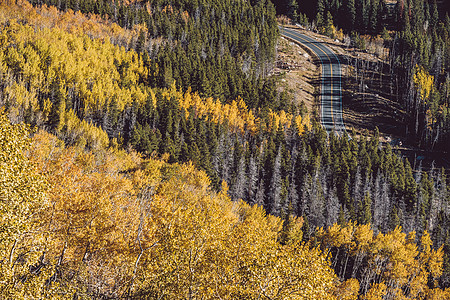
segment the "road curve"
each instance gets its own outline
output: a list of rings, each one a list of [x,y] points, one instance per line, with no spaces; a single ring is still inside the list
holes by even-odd
[[[334,131],[336,134],[341,135],[346,134],[345,126],[343,121],[342,112],[342,80],[341,65],[338,56],[329,48],[322,43],[312,38],[305,35],[294,29],[286,28],[281,28],[282,35],[295,41],[310,49],[317,56],[321,63],[322,67],[320,102],[321,106],[320,111],[321,124],[327,131],[329,133]]]

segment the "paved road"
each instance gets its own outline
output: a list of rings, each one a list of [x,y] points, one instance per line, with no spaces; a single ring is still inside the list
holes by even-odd
[[[322,43],[312,38],[302,34],[298,30],[287,28],[281,28],[282,35],[298,42],[313,51],[320,61],[322,66],[321,87],[320,101],[321,105],[320,113],[321,117],[321,123],[329,133],[333,131],[339,135],[346,134],[345,127],[342,116],[342,91],[341,87],[342,83],[341,65],[338,56],[330,49]]]

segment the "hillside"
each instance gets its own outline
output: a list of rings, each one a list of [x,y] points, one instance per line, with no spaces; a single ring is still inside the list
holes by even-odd
[[[287,295],[299,299],[306,295],[313,298],[330,298],[335,278],[328,262],[320,250],[301,244],[297,237],[301,220],[293,219],[295,227],[284,232],[293,234],[289,244],[283,246],[277,241],[282,229],[282,220],[265,214],[262,208],[239,202],[231,202],[226,193],[226,182],[221,193],[211,192],[210,182],[205,173],[197,170],[190,164],[171,164],[159,159],[143,159],[135,152],[128,153],[115,149],[88,152],[80,147],[67,147],[54,136],[40,131],[30,140],[25,126],[9,124],[3,112],[0,116],[0,164],[10,166],[0,177],[0,191],[2,195],[2,230],[0,234],[2,260],[0,264],[0,284],[1,298],[22,298],[70,299],[74,297],[89,298],[148,298],[183,299],[187,296],[198,298],[255,298],[259,295]],[[315,277],[306,277],[301,274],[313,272]]]
[[[435,77],[425,65],[408,74],[398,73],[401,63],[391,70],[396,81],[386,78],[386,92],[370,98],[364,95],[377,93],[377,73],[368,73],[374,82],[367,81],[360,63],[370,58],[378,62],[387,60],[387,52],[377,58],[362,50],[351,51],[335,38],[325,40],[351,63],[360,56],[354,68],[348,65],[346,92],[351,106],[363,98],[360,106],[347,111],[348,119],[357,118],[361,131],[349,130],[349,136],[328,135],[317,120],[315,79],[319,70],[309,53],[279,37],[274,7],[270,1],[162,1],[0,1],[0,245],[0,298],[15,299],[35,298],[216,299],[442,299],[449,296],[450,272],[450,194],[446,170],[416,168],[388,144],[379,144],[388,127],[367,131],[363,129],[385,112],[363,120],[368,102],[391,101],[386,112],[397,104],[408,114],[401,96],[388,87],[412,80],[414,96],[423,109],[446,102],[448,98],[428,98],[445,92],[443,77]],[[445,145],[446,130],[432,122],[424,142],[440,130],[435,147]],[[331,23],[321,29],[346,37]],[[361,35],[351,35],[351,42],[362,46]],[[438,108],[429,116],[445,116]],[[407,59],[403,52],[394,58]]]
[[[311,113],[316,109],[315,97],[317,93],[314,85],[317,80],[319,71],[312,56],[298,45],[287,40],[283,37],[278,39],[277,48],[277,57],[276,66],[273,70],[273,75],[281,77],[280,78],[278,85],[279,92],[285,92],[287,96],[286,102],[293,101],[301,109],[306,110]],[[289,99],[290,96],[293,100]]]
[[[342,226],[336,224],[325,231],[321,228],[314,239],[303,243],[302,219],[290,216],[285,220],[266,214],[262,207],[249,205],[241,201],[232,202],[227,194],[227,185],[224,181],[219,194],[211,190],[209,177],[189,164],[171,164],[159,159],[144,159],[137,153],[112,148],[89,151],[79,146],[67,147],[56,137],[41,131],[29,138],[29,129],[23,125],[11,125],[2,111],[0,115],[0,165],[2,169],[0,184],[2,217],[0,279],[1,298],[29,298],[66,299],[80,298],[158,298],[171,299],[200,298],[255,299],[262,296],[280,299],[337,299],[343,296],[355,298],[361,285],[355,278],[340,283],[330,266],[329,253],[346,253],[345,265],[339,255],[335,255],[332,262],[345,270],[348,262],[363,260],[379,269],[379,275],[360,282],[370,286],[365,295],[368,299],[401,292],[393,287],[408,285],[411,290],[404,295],[413,298],[424,292],[432,297],[448,297],[449,290],[428,289],[427,278],[438,278],[442,271],[443,256],[442,249],[432,250],[430,236],[425,232],[419,244],[415,244],[415,232],[406,236],[398,226],[392,233],[374,235],[369,225],[359,226],[351,222]]]

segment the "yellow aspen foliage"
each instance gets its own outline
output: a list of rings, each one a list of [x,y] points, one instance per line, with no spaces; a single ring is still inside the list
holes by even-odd
[[[143,25],[135,25],[131,30],[127,30],[112,22],[104,19],[99,16],[94,14],[84,15],[79,11],[75,12],[70,9],[66,11],[59,11],[53,6],[49,7],[44,4],[37,8],[33,7],[28,1],[20,0],[2,0],[0,3],[0,22],[3,23],[7,20],[16,19],[19,21],[25,21],[34,27],[43,29],[44,27],[51,28],[55,27],[76,34],[87,34],[92,38],[96,38],[106,42],[112,39],[119,41],[123,44],[129,44],[131,39],[136,39]]]
[[[379,233],[375,239],[375,248],[377,252],[373,259],[374,264],[377,259],[388,259],[389,263],[383,272],[383,276],[387,279],[394,280],[399,285],[405,285],[408,281],[408,276],[412,274],[411,272],[415,267],[416,260],[415,259],[418,253],[416,245],[413,248],[407,247],[406,238],[406,234],[402,232],[401,227],[396,227],[393,231],[389,232],[384,235]]]
[[[336,278],[327,260],[320,249],[298,242],[299,238],[283,246],[279,242],[283,222],[280,218],[267,215],[262,207],[249,205],[243,202],[232,202],[227,194],[227,186],[224,181],[222,193],[211,192],[209,178],[191,164],[169,164],[163,160],[153,159],[142,160],[138,154],[122,152],[116,149],[87,151],[82,147],[65,147],[63,142],[54,136],[41,131],[34,135],[31,145],[26,147],[30,162],[27,169],[27,175],[31,165],[36,165],[36,178],[46,177],[48,201],[46,209],[33,210],[36,218],[25,219],[26,213],[15,210],[16,214],[9,217],[22,220],[28,227],[16,227],[17,240],[15,253],[34,246],[33,252],[26,255],[34,263],[41,261],[39,273],[24,282],[9,286],[11,298],[41,298],[52,299],[106,297],[114,298],[129,297],[184,299],[190,297],[209,299],[252,299],[260,297],[270,297],[274,299],[332,299]],[[29,265],[17,265],[12,274],[7,271],[11,269],[7,259],[2,261],[2,284],[10,283],[12,277],[29,271]],[[13,234],[1,242],[8,245],[2,256],[8,258],[14,245]],[[293,220],[292,232],[298,238],[301,221]],[[29,226],[40,230],[40,236],[34,232],[27,240]],[[40,205],[46,204],[41,198],[36,197]],[[15,131],[8,127],[8,135]],[[27,177],[29,186],[34,181]],[[35,194],[27,190],[26,196]]]
[[[226,298],[239,299],[253,299],[259,297],[263,297],[275,299],[333,299],[331,291],[335,277],[328,265],[329,263],[319,249],[296,242],[281,246],[276,241],[282,226],[281,219],[271,216],[266,216],[262,207],[253,206],[240,202],[238,209],[239,221],[228,241],[227,259],[229,262],[224,264],[231,266],[228,273],[219,273],[218,281],[221,277],[226,282],[228,287],[224,290]],[[310,277],[303,274],[315,274]],[[229,287],[235,288],[230,293]]]
[[[344,34],[342,29],[340,29],[336,31],[334,36],[335,36],[336,39],[343,40],[344,38]]]
[[[35,289],[35,283],[41,278],[38,273],[30,273],[30,268],[38,263],[44,246],[43,236],[37,215],[48,208],[49,203],[46,195],[47,183],[44,177],[40,175],[36,166],[26,156],[30,146],[29,129],[26,125],[11,125],[3,111],[0,111],[0,289],[2,297],[12,299],[25,297],[34,298],[38,297],[39,290]]]
[[[418,67],[417,65],[416,70],[416,71],[413,77],[413,81],[416,86],[417,86],[417,89],[420,94],[420,99],[425,102],[428,99],[433,88],[434,80],[434,76],[430,75],[422,66]]]
[[[272,299],[334,299],[332,287],[336,279],[332,273],[331,268],[327,266],[329,262],[323,257],[321,251],[317,248],[311,248],[303,244],[296,243],[292,245],[284,246],[274,261],[276,270],[270,275],[270,266],[266,279],[261,281],[269,288],[262,289],[262,295]],[[304,276],[305,273],[314,274],[314,277]],[[265,266],[263,272],[267,270]]]
[[[349,222],[343,226],[341,226],[341,239],[340,239],[343,246],[349,249],[353,249],[354,245],[354,241],[353,241],[355,229],[356,225],[357,226],[356,222]]]
[[[144,104],[148,97],[148,89],[139,85],[140,79],[147,76],[147,71],[137,53],[133,51],[127,51],[122,47],[114,46],[108,41],[93,39],[82,33],[73,34],[56,27],[51,28],[26,26],[12,19],[4,23],[5,29],[0,36],[0,53],[2,74],[14,73],[18,80],[5,80],[5,98],[8,102],[7,114],[13,122],[23,121],[25,114],[34,116],[36,125],[42,125],[51,120],[56,132],[71,144],[85,145],[89,148],[106,147],[109,143],[106,133],[88,122],[81,121],[72,109],[76,108],[86,117],[101,113],[114,100],[119,112],[134,102]],[[1,1],[0,12],[9,16],[14,13]],[[46,94],[51,95],[39,105],[35,94]],[[18,15],[22,14],[25,19],[29,17],[18,3]],[[69,94],[72,100],[75,95],[76,103],[71,103],[72,107],[66,105]],[[31,6],[24,10],[35,10]],[[51,9],[50,14],[55,13]]]
[[[311,130],[312,126],[310,120],[309,115],[306,115],[306,116],[302,118],[302,116],[298,115],[295,119],[295,123],[298,133],[300,136],[304,134],[305,133],[305,129],[310,130]]]
[[[372,244],[373,238],[373,231],[370,224],[364,224],[366,225],[361,225],[357,226],[354,232],[355,246],[355,250],[365,252],[369,251]]]
[[[387,292],[387,286],[383,283],[385,282],[381,282],[379,283],[373,284],[367,292],[361,299],[366,300],[383,300]]]
[[[440,288],[436,288],[434,289],[430,289],[428,292],[426,297],[424,298],[427,300],[437,300],[446,299],[444,300],[450,299],[450,288],[448,288],[444,290],[438,289]]]
[[[137,53],[131,50],[127,51],[122,47],[114,46],[108,41],[101,41],[97,39],[92,39],[85,35],[68,33],[58,28],[35,30],[31,26],[19,24],[10,20],[4,33],[3,42],[0,48],[4,53],[4,61],[14,71],[23,75],[24,79],[30,83],[29,90],[33,91],[38,89],[44,92],[49,92],[54,80],[58,78],[63,85],[76,87],[76,91],[87,106],[88,111],[93,112],[103,108],[110,98],[116,98],[119,109],[123,110],[124,105],[129,104],[134,100],[142,103],[148,97],[145,89],[137,88],[140,78],[147,76],[147,71]],[[128,67],[121,67],[121,75],[118,71],[118,65]]]
[[[421,237],[420,242],[422,250],[424,253],[425,254],[429,254],[432,248],[432,244],[433,244],[430,236],[427,230],[426,232],[426,229]]]
[[[113,44],[109,39],[115,39],[115,44],[128,45],[131,39],[136,39],[142,28],[138,25],[130,31],[118,29],[116,24],[109,23],[94,15],[87,17],[78,12],[59,12],[56,8],[43,6],[34,9],[27,1],[0,1],[0,22],[5,27],[0,36],[0,74],[6,74],[10,71],[21,76],[22,81],[18,81],[17,87],[7,82],[6,87],[13,102],[7,112],[12,116],[23,116],[27,103],[33,111],[39,110],[44,112],[36,122],[40,125],[44,124],[55,115],[63,116],[65,110],[73,109],[88,119],[104,114],[106,108],[114,101],[115,108],[119,113],[134,103],[142,106],[149,98],[157,106],[155,92],[141,83],[148,77],[149,71],[144,65],[142,58],[134,51]],[[196,117],[203,117],[211,122],[228,125],[231,130],[255,134],[260,130],[296,126],[299,134],[311,128],[309,117],[296,117],[283,111],[269,111],[268,127],[249,109],[241,97],[223,104],[218,99],[203,98],[189,90],[184,93],[176,89],[174,81],[172,86],[162,92],[164,96],[176,98],[188,116],[188,111],[194,111]],[[89,143],[90,137],[82,137],[76,132],[70,132],[64,128],[74,129],[75,122],[66,125],[60,117],[54,125],[60,137],[69,134],[69,140],[76,140],[78,144]],[[41,107],[36,103],[35,94],[49,94],[48,101]],[[70,112],[64,116],[66,121],[74,121]],[[76,99],[76,103],[70,103],[69,99]],[[11,19],[14,15],[18,20]]]
[[[336,223],[329,227],[325,231],[323,228],[319,228],[316,235],[316,239],[323,245],[327,248],[334,247],[343,247],[348,250],[353,249],[354,245],[355,245],[353,241],[354,235],[354,231],[356,223],[349,221],[344,227]]]
[[[335,294],[337,299],[346,300],[357,300],[358,298],[360,285],[357,279],[352,278],[343,282],[337,286],[336,286],[334,294]]]
[[[90,149],[106,149],[109,143],[109,139],[105,131],[98,127],[93,124],[89,123],[84,120],[80,121],[80,120],[76,115],[73,110],[62,111],[62,118],[58,127],[58,130],[61,131],[64,126],[65,132],[65,141],[72,145],[76,145],[80,147],[86,147]]]
[[[432,252],[427,263],[430,274],[433,278],[437,278],[441,276],[443,271],[443,246],[440,247],[440,248],[436,250],[432,250]]]
[[[283,243],[294,243],[302,240],[303,236],[303,231],[301,230],[304,223],[304,221],[302,217],[297,217],[292,215],[288,215],[290,216],[284,221],[288,224],[283,224],[284,228],[279,238]]]
[[[443,246],[436,250],[432,249],[433,244],[430,236],[428,232],[429,231],[425,231],[421,238],[421,253],[420,258],[424,264],[426,264],[430,273],[430,274],[434,279],[442,275],[443,261]]]
[[[34,93],[29,92],[23,85],[18,84],[15,82],[10,86],[5,87],[5,93],[6,101],[11,104],[8,108],[8,115],[10,120],[17,120],[19,115],[23,114],[26,109],[30,108],[34,111],[38,110],[37,100]]]
[[[262,121],[255,117],[252,111],[248,109],[244,101],[240,98],[232,101],[228,104],[223,104],[218,100],[211,98],[202,99],[197,93],[192,93],[191,88],[183,94],[173,86],[169,90],[165,91],[164,96],[169,97],[174,97],[179,100],[180,105],[185,111],[185,115],[189,116],[189,110],[193,108],[197,117],[205,117],[212,122],[222,124],[227,124],[234,130],[242,132],[248,131],[253,134],[256,134],[260,128],[257,127]],[[293,116],[283,111],[277,112],[269,110],[269,130],[273,128],[277,129],[281,126],[288,128],[292,127]],[[308,116],[303,119],[296,119],[296,125],[301,135],[306,128],[311,129]]]
[[[41,172],[45,174],[50,186],[48,193],[52,208],[41,212],[39,216],[46,234],[46,249],[45,253],[47,264],[53,265],[59,272],[47,287],[52,288],[47,293],[61,296],[73,289],[78,290],[76,280],[68,285],[67,274],[75,271],[80,281],[94,285],[102,284],[106,294],[117,281],[123,280],[124,273],[117,273],[114,266],[124,263],[129,251],[127,232],[137,227],[136,213],[137,207],[129,196],[133,194],[131,181],[119,176],[113,167],[121,165],[114,161],[109,161],[102,156],[97,156],[92,153],[86,153],[76,148],[64,148],[64,144],[51,135],[41,132],[34,138],[31,155],[41,167]],[[115,163],[112,167],[103,166],[109,163]],[[83,276],[89,276],[89,280]]]
[[[274,112],[270,109],[269,110],[269,115],[268,113],[269,118],[268,122],[268,128],[266,128],[270,131],[274,131],[278,130],[279,126],[283,126],[285,124],[280,124],[280,116]]]
[[[357,261],[364,258],[368,274],[374,278],[369,283],[373,285],[366,293],[363,299],[383,299],[385,294],[395,295],[392,299],[423,299],[429,290],[428,285],[429,278],[438,278],[442,273],[443,256],[442,247],[437,250],[431,248],[432,244],[429,234],[425,231],[421,238],[420,245],[417,245],[415,231],[408,234],[403,233],[401,227],[397,227],[393,230],[384,234],[379,232],[375,237],[369,224],[361,225],[351,222],[342,226],[335,224],[326,230],[318,229],[315,240],[320,243],[322,249],[326,252],[335,249],[343,250]]]

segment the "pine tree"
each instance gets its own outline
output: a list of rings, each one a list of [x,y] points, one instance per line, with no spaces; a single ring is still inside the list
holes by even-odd
[[[343,225],[347,222],[345,214],[345,207],[341,205],[340,207],[337,223],[338,224],[342,226]]]
[[[298,10],[298,5],[297,0],[288,0],[287,9],[287,16],[291,18],[294,22],[298,22],[299,17]]]
[[[424,29],[425,16],[424,11],[424,7],[423,7],[425,2],[420,0],[414,0],[412,9],[415,13],[411,14],[412,18],[412,27],[414,32],[422,32]]]
[[[366,8],[366,0],[360,0],[362,1],[357,1],[355,2],[356,6],[355,7],[356,9],[355,30],[359,32],[363,32],[366,30],[365,21],[365,14],[367,13]]]
[[[405,177],[406,175],[405,182],[405,193],[404,200],[407,207],[411,212],[413,208],[416,198],[417,189],[415,180],[413,176],[411,165],[410,166],[409,160],[405,160]]]
[[[237,172],[232,187],[231,196],[233,200],[245,199],[244,198],[245,194],[245,190],[248,184],[247,183],[247,178],[245,172],[245,161],[244,157],[241,157],[239,161],[239,165],[237,167]]]
[[[256,203],[256,194],[258,182],[258,168],[256,159],[252,156],[251,156],[249,160],[247,174],[247,179],[248,177],[246,192],[245,200],[250,203],[252,204]]]
[[[333,24],[333,18],[330,11],[328,11],[326,17],[325,25],[326,24],[325,30],[325,34],[333,38],[334,37],[335,29],[334,25]]]
[[[317,1],[316,16],[316,25],[319,30],[327,24],[324,23],[325,11],[325,0],[319,0]]]
[[[429,179],[427,172],[423,172],[420,181],[419,185],[418,208],[417,206],[418,212],[417,216],[418,218],[416,224],[420,225],[418,226],[417,231],[420,233],[428,229],[428,220],[432,195],[433,190],[432,183]]]
[[[372,0],[370,4],[370,13],[368,23],[368,28],[372,33],[376,32],[379,18],[378,13],[379,13],[378,4],[376,1]]]
[[[354,29],[356,18],[356,13],[355,0],[346,0],[344,3],[344,20],[343,25],[344,23],[344,28],[348,31],[350,31]]]
[[[281,146],[278,149],[277,155],[275,158],[273,166],[273,170],[270,182],[270,186],[269,197],[270,201],[268,204],[269,209],[268,211],[272,214],[276,215],[280,215],[281,211],[282,203],[282,197],[281,193],[282,189],[281,158]]]
[[[400,223],[400,219],[398,214],[398,210],[396,206],[394,206],[390,212],[388,218],[389,230],[393,230],[397,227],[401,225]]]
[[[361,213],[360,220],[360,224],[370,224],[372,221],[372,201],[369,193],[366,193],[362,202],[360,213]]]
[[[439,14],[437,6],[436,0],[434,0],[432,4],[432,11],[430,23],[430,28],[436,28],[437,25],[439,21]]]
[[[384,27],[383,26],[384,21],[383,19],[387,14],[387,9],[385,0],[379,0],[377,10],[377,24],[376,28],[377,32],[381,32],[382,31]]]

